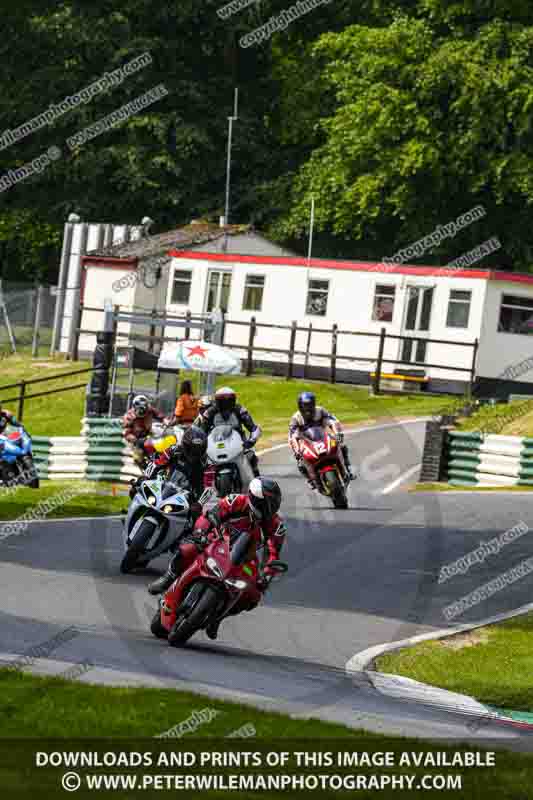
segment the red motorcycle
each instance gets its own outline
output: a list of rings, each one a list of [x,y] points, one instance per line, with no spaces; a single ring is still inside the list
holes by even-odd
[[[227,525],[210,537],[210,542],[193,563],[170,587],[160,601],[160,606],[151,623],[151,631],[157,638],[165,638],[171,646],[183,646],[196,632],[205,628],[209,623],[221,621],[238,603],[243,609],[250,608],[261,600],[261,593],[256,587],[257,568],[255,559],[250,557],[255,551],[252,535]],[[283,561],[269,562],[269,567],[277,573],[286,572],[287,566]],[[268,583],[274,576],[269,576]]]
[[[331,498],[335,508],[342,509],[348,508],[348,501],[346,491],[349,479],[339,448],[338,440],[332,431],[316,425],[304,431],[302,435],[301,446],[301,453],[306,464],[310,465],[316,476],[317,487],[320,493]]]

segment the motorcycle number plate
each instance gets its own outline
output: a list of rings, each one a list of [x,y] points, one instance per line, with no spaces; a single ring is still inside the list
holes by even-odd
[[[225,449],[225,444],[224,442],[220,442],[218,443],[217,444],[217,448],[220,449]]]

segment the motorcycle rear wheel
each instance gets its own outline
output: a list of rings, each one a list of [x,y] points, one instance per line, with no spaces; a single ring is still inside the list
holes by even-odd
[[[209,585],[205,585],[203,591],[188,615],[179,614],[175,623],[168,635],[168,643],[172,646],[181,646],[185,644],[191,636],[203,627],[206,621],[217,605],[219,601],[219,595],[215,588]]]
[[[327,484],[333,504],[336,509],[348,509],[348,500],[346,494],[345,489],[342,485],[336,472],[332,471],[329,471],[323,474],[323,479]]]
[[[148,563],[145,553],[145,546],[152,537],[156,529],[155,523],[145,519],[142,522],[134,541],[127,550],[120,564],[120,573],[125,574],[129,573],[134,569],[138,567],[144,566]]]

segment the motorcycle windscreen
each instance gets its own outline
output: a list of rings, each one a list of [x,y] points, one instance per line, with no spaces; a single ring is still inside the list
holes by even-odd
[[[316,442],[322,441],[324,437],[324,429],[318,426],[314,426],[304,431],[304,436],[311,441]]]
[[[165,482],[162,493],[163,500],[164,499],[177,492],[188,491],[190,488],[190,481],[186,474],[181,469],[176,468],[171,473],[168,481]]]
[[[214,428],[211,435],[215,442],[219,442],[224,441],[232,436],[233,430],[234,430],[231,425],[222,425]]]
[[[236,539],[234,543],[232,544],[230,557],[233,564],[237,565],[241,565],[247,560],[249,560],[249,554],[250,546],[252,542],[252,538],[250,532],[243,531]]]

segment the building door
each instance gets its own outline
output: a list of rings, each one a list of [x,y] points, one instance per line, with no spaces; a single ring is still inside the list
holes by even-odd
[[[231,271],[210,270],[208,276],[208,283],[206,301],[206,311],[209,312],[219,309],[224,312],[228,311],[231,285]]]
[[[403,328],[401,332],[403,336],[410,336],[419,332],[429,332],[434,289],[433,287],[424,286],[408,285],[406,291]],[[406,363],[418,362],[424,363],[426,359],[427,343],[427,333],[423,338],[409,339],[401,341],[399,358]]]

